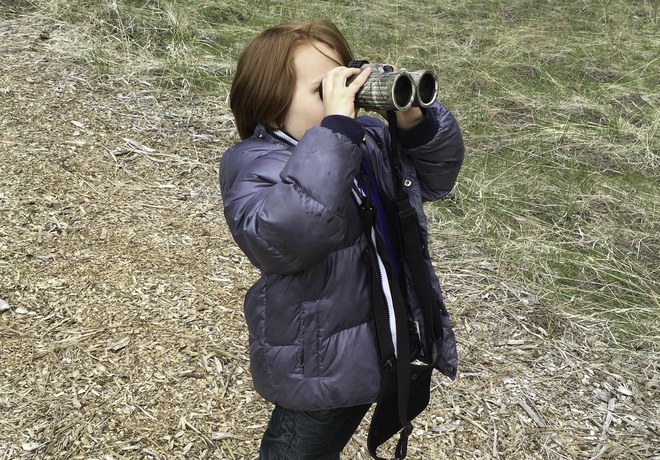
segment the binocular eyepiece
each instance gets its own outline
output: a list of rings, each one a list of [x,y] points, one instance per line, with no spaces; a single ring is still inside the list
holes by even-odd
[[[363,60],[356,60],[349,63],[348,67],[360,68],[371,67],[372,72],[362,87],[356,95],[355,102],[357,107],[372,110],[397,111],[405,111],[414,106],[425,108],[435,103],[438,91],[438,84],[435,75],[429,70],[406,71],[406,70],[395,71],[391,65],[383,64],[371,64]],[[347,80],[347,84],[353,81],[355,76]]]

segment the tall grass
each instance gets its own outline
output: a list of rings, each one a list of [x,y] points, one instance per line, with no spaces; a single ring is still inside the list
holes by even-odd
[[[404,67],[432,67],[441,79],[440,100],[455,113],[464,131],[469,154],[452,198],[432,208],[442,229],[437,234],[451,259],[446,265],[459,266],[465,246],[496,267],[499,282],[521,286],[549,311],[605,326],[613,339],[629,346],[656,346],[660,327],[660,225],[658,220],[660,153],[660,46],[658,2],[639,0],[488,1],[477,0],[394,2],[381,1],[293,0],[279,1],[215,0],[50,0],[46,7],[51,18],[79,25],[89,42],[78,44],[79,57],[97,69],[100,79],[120,72],[161,86],[163,90],[225,99],[235,63],[243,45],[263,28],[284,21],[329,17],[345,32],[357,55],[375,62],[391,62]],[[114,48],[100,47],[99,43],[115,43]]]

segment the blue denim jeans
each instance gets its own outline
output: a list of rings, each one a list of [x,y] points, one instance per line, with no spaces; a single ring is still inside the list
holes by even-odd
[[[260,460],[339,460],[341,451],[348,443],[371,405],[365,405],[336,409],[316,411],[299,411],[289,410],[276,405],[274,409],[269,423],[261,442],[260,453]]]

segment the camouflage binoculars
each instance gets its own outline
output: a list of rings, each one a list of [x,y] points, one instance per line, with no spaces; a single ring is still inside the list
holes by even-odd
[[[436,77],[431,71],[425,70],[409,71],[405,70],[395,71],[391,65],[383,64],[370,64],[362,59],[349,62],[348,67],[359,68],[371,67],[372,72],[362,87],[356,95],[356,106],[362,108],[370,110],[399,111],[405,111],[414,106],[421,107],[428,107],[435,102],[438,91],[438,85]],[[353,81],[355,76],[347,80],[347,84]]]

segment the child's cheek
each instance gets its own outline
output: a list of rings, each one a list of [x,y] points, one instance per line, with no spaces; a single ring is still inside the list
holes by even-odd
[[[314,112],[310,113],[311,118],[315,121],[315,124],[320,124],[325,115],[325,109],[322,101],[319,100],[318,102],[314,104],[313,111]]]

